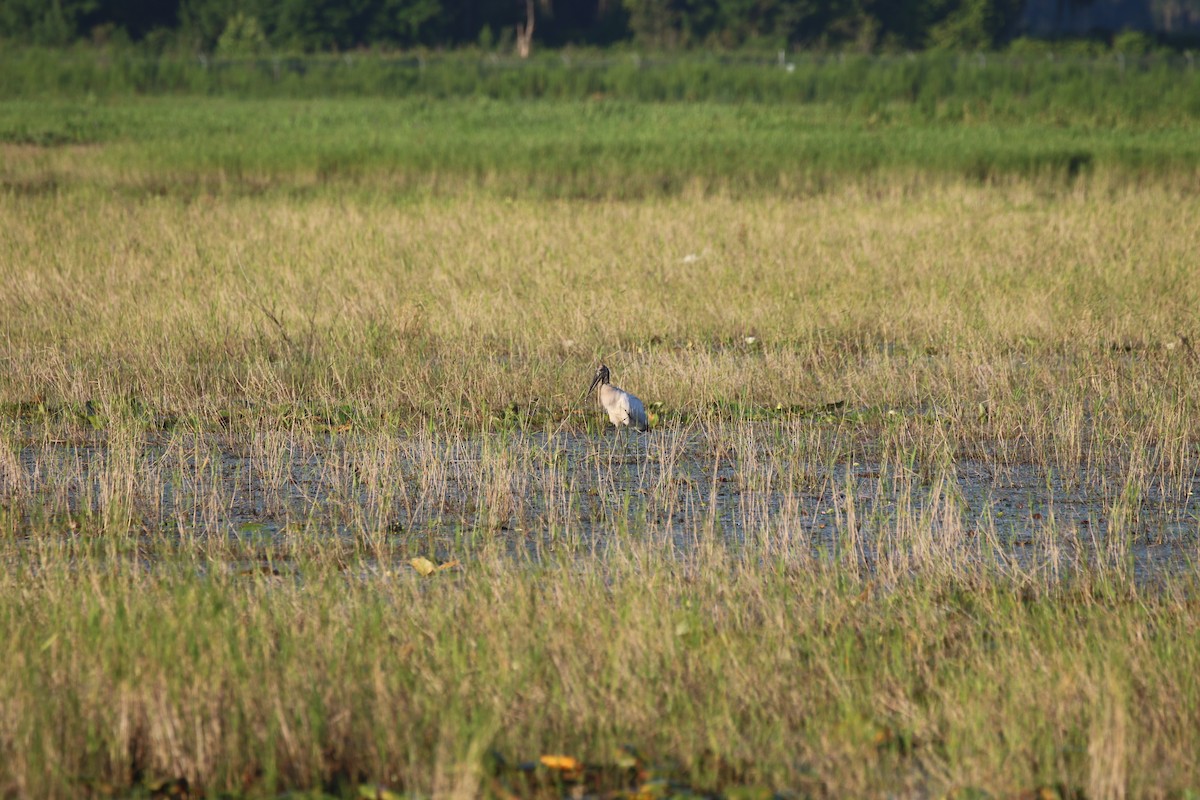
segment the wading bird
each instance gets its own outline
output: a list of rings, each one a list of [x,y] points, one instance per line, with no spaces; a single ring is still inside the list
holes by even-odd
[[[619,429],[623,425],[630,426],[640,431],[647,431],[649,428],[647,416],[642,402],[635,396],[611,384],[609,368],[605,365],[600,363],[587,393],[599,387],[598,396],[600,404],[608,414],[610,421]]]

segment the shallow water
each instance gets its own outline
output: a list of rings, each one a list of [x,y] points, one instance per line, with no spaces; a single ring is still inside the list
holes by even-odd
[[[974,457],[936,466],[857,461],[822,463],[818,452],[799,459],[768,423],[745,422],[732,439],[708,434],[700,427],[654,431],[648,434],[516,433],[458,438],[335,435],[316,439],[263,430],[236,439],[228,435],[163,435],[118,444],[95,442],[29,444],[18,453],[20,476],[0,481],[0,494],[12,508],[24,508],[26,519],[74,520],[99,518],[119,507],[144,535],[217,540],[250,550],[270,548],[300,534],[413,544],[413,551],[447,553],[486,535],[533,554],[562,543],[596,550],[617,537],[643,536],[684,550],[715,537],[735,546],[802,547],[824,553],[852,553],[867,568],[886,550],[905,549],[916,560],[934,555],[992,559],[1028,570],[1075,558],[1126,563],[1144,580],[1191,567],[1200,555],[1200,476],[1177,486],[1150,479],[1129,487],[1118,465],[1100,474],[1082,468],[1071,475],[1030,462]]]

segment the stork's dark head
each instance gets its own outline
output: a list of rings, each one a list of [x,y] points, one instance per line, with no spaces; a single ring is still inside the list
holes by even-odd
[[[610,380],[610,373],[608,367],[602,363],[596,371],[588,391],[589,393],[599,385],[609,384]]]

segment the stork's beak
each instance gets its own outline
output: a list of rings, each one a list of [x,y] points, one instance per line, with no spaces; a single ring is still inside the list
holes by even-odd
[[[585,395],[591,393],[601,381],[601,373],[597,371]]]

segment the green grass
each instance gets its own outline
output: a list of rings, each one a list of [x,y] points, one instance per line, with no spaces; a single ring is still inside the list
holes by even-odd
[[[333,187],[360,192],[449,193],[476,186],[508,196],[603,198],[676,196],[689,191],[806,195],[849,179],[906,177],[913,182],[962,179],[985,182],[1025,179],[1060,187],[1086,175],[1127,182],[1147,179],[1192,183],[1200,160],[1200,139],[1192,122],[1121,129],[1079,120],[1063,125],[1039,121],[922,122],[886,112],[866,118],[833,106],[648,105],[613,102],[504,103],[468,100],[435,103],[422,100],[245,101],[188,97],[96,102],[9,101],[0,105],[0,140],[11,145],[1,178],[12,190],[35,191],[76,183],[146,193],[310,191]]]
[[[471,52],[388,54],[366,52],[296,58],[284,54],[242,59],[178,56],[149,57],[133,49],[82,47],[67,51],[12,46],[0,58],[4,98],[128,97],[134,95],[238,96],[248,98],[329,98],[340,97],[530,100],[578,101],[601,98],[620,101],[803,104],[845,109],[864,119],[882,114],[929,122],[981,118],[1001,121],[1084,122],[1113,126],[1160,125],[1194,121],[1200,109],[1193,61],[1177,55],[1081,54],[1044,48],[1028,52],[959,54],[937,53],[868,56],[851,54],[791,53],[782,65],[775,54],[653,54],[581,51],[545,52],[526,62],[499,54]]]

